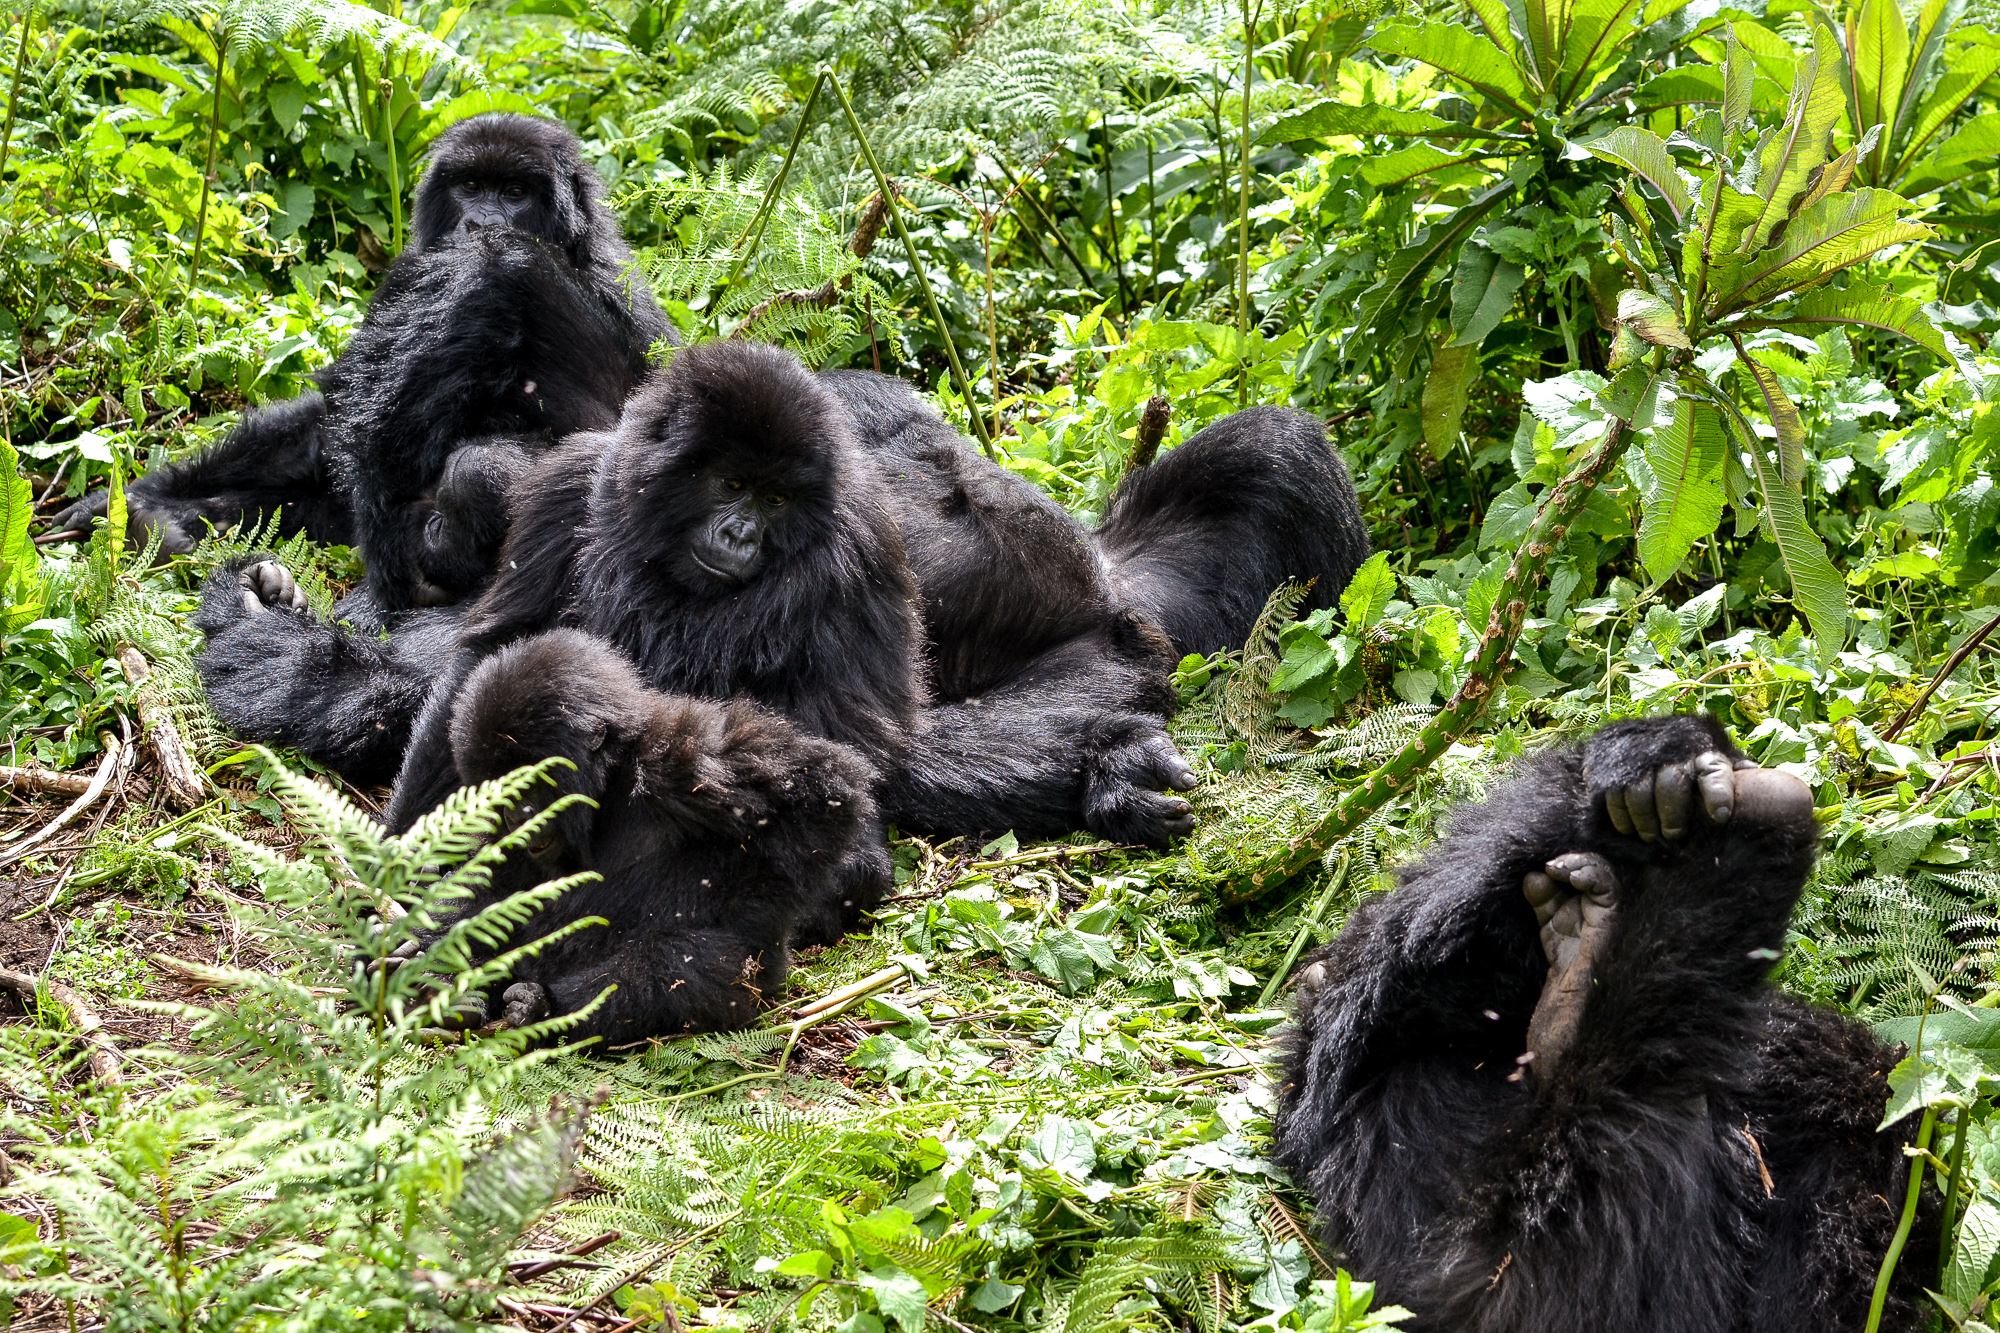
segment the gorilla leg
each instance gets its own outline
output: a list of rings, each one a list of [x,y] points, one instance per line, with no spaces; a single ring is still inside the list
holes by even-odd
[[[196,663],[211,709],[239,737],[295,748],[359,786],[382,786],[395,777],[415,718],[458,637],[455,611],[416,612],[399,618],[393,639],[378,639],[321,619],[308,609],[289,573],[267,555],[256,555],[211,575],[193,623],[207,636]]]
[[[757,704],[697,699],[651,691],[603,640],[562,629],[505,648],[470,673],[451,710],[450,748],[460,782],[474,784],[555,755],[575,766],[556,775],[556,792],[588,795],[597,806],[566,809],[536,845],[509,858],[491,893],[508,893],[557,875],[593,871],[602,878],[576,887],[517,932],[521,941],[592,915],[610,923],[559,941],[516,966],[504,1002],[518,1014],[575,1012],[610,984],[619,988],[572,1036],[601,1036],[614,1043],[686,1031],[731,1029],[756,1021],[762,994],[782,983],[788,964],[786,940],[800,919],[829,908],[841,865],[877,824],[870,793],[874,771],[849,748],[811,736]]]
[[[344,496],[333,489],[325,463],[325,402],[318,394],[310,393],[249,412],[225,439],[187,458],[170,462],[133,481],[126,489],[129,541],[144,544],[150,528],[160,530],[163,555],[187,554],[212,529],[223,532],[240,524],[257,525],[279,512],[279,536],[300,533],[327,545],[353,542],[352,511]],[[108,491],[95,491],[59,513],[52,522],[51,532],[82,531],[108,511]]]
[[[1872,1275],[1893,1226],[1868,1200],[1901,1195],[1896,1144],[1851,1131],[1880,1117],[1885,1053],[1865,1031],[1827,1015],[1814,1021],[1849,1044],[1844,1056],[1822,1040],[1772,1044],[1788,1013],[1764,980],[1817,845],[1809,794],[1789,777],[1736,768],[1737,755],[1712,722],[1682,718],[1612,725],[1578,751],[1537,759],[1482,807],[1460,812],[1446,839],[1385,898],[1367,903],[1301,981],[1298,1027],[1286,1047],[1276,1157],[1317,1196],[1330,1236],[1358,1273],[1419,1314],[1418,1328],[1567,1333],[1609,1327],[1699,1331],[1751,1327],[1750,1312],[1777,1291],[1794,1321],[1815,1275],[1845,1275],[1844,1291]],[[1859,1328],[1861,1309],[1843,1309],[1823,1327]],[[1829,1200],[1817,1188],[1835,1183],[1860,1192]]]
[[[1271,593],[1287,580],[1315,580],[1300,613],[1334,605],[1355,570],[1369,555],[1367,528],[1347,473],[1317,417],[1289,409],[1267,407],[1244,410],[1212,424],[1131,476],[1114,497],[1094,537],[1118,599],[1137,608],[1165,630],[1179,654],[1241,648]]]

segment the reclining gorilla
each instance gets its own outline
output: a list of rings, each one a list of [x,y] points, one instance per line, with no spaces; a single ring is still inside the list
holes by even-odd
[[[282,531],[360,547],[368,566],[368,592],[383,611],[459,600],[487,576],[507,525],[509,488],[533,456],[574,431],[607,428],[646,371],[648,349],[671,330],[644,283],[627,283],[630,256],[575,135],[554,121],[493,112],[457,123],[439,137],[415,199],[411,244],[382,280],[359,327],[338,360],[315,375],[321,392],[249,412],[231,435],[211,449],[153,471],[128,487],[129,522],[135,541],[157,526],[168,553],[189,551],[206,528],[261,521],[282,507]],[[58,514],[52,530],[81,529],[106,510],[101,491]]]
[[[1062,700],[989,790],[968,790],[956,771],[987,747],[1011,744],[1020,717],[978,718],[920,755],[908,743],[923,705],[917,596],[880,480],[857,453],[847,412],[795,359],[765,346],[714,342],[686,350],[629,404],[615,436],[578,435],[534,468],[491,587],[466,607],[420,613],[386,643],[316,619],[284,570],[265,560],[212,578],[196,621],[210,638],[197,663],[222,715],[251,734],[333,748],[330,722],[362,733],[421,708],[386,818],[400,832],[458,787],[556,753],[578,763],[574,787],[599,801],[596,813],[568,812],[550,864],[598,869],[606,880],[571,892],[543,925],[604,914],[620,933],[594,947],[588,934],[520,976],[544,988],[507,999],[515,1022],[594,994],[607,957],[654,957],[585,1032],[677,1031],[755,1015],[715,987],[782,977],[785,940],[832,940],[888,886],[890,869],[873,795],[880,784],[926,826],[956,817],[924,809],[938,787],[977,803],[979,827],[1065,833],[1081,822],[1117,838],[1162,843],[1187,804],[1158,789],[1190,778],[1155,717],[1120,709],[1164,684],[1168,652],[1156,632],[1138,630],[1130,664],[1108,657],[1082,697]],[[743,731],[766,739],[713,757],[719,773],[660,755],[661,735],[718,734],[722,700],[756,714]],[[725,943],[692,950],[662,904],[712,894],[711,912],[745,923]],[[761,805],[730,801],[725,818],[704,804],[713,790],[760,789]],[[801,859],[795,879],[782,879],[786,858]]]
[[[1304,971],[1282,1066],[1275,1157],[1317,1200],[1329,1241],[1356,1272],[1419,1316],[1409,1327],[1475,1333],[1599,1333],[1608,1328],[1712,1333],[1860,1329],[1906,1186],[1902,1136],[1876,1132],[1895,1055],[1858,1024],[1780,995],[1766,979],[1816,851],[1818,829],[1805,785],[1743,759],[1711,719],[1685,717],[1614,723],[1579,748],[1529,761],[1485,803],[1458,813],[1447,837],[1386,896],[1363,904],[1339,938]],[[1921,1267],[1921,1244],[1903,1262]]]

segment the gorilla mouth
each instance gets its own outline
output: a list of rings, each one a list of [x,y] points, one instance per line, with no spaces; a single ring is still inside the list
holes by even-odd
[[[720,568],[704,559],[698,550],[690,549],[689,556],[700,569],[717,578],[732,583],[744,581],[751,561],[747,560],[743,562],[734,569],[726,569]]]

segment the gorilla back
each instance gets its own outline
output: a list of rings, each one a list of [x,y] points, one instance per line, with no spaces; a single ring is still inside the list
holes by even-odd
[[[1482,805],[1460,810],[1447,835],[1389,894],[1363,903],[1338,939],[1301,973],[1293,1030],[1283,1046],[1275,1157],[1317,1200],[1328,1238],[1353,1270],[1419,1316],[1409,1328],[1477,1333],[1759,1333],[1861,1329],[1907,1182],[1903,1131],[1877,1133],[1895,1055],[1858,1024],[1779,995],[1766,978],[1818,845],[1810,792],[1799,781],[1745,761],[1712,720],[1682,717],[1614,723],[1577,748],[1528,761]],[[1922,1235],[1903,1258],[1904,1272],[1935,1266],[1935,1235]],[[1915,1283],[1906,1282],[1884,1327],[1906,1327]]]

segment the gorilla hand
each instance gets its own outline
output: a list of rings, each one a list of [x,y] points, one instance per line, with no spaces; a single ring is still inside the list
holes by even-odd
[[[1141,721],[1123,742],[1094,752],[1086,780],[1084,815],[1086,828],[1113,841],[1163,849],[1192,831],[1197,821],[1191,804],[1170,792],[1191,790],[1196,784],[1195,773],[1162,729]]]
[[[1717,751],[1707,751],[1683,762],[1665,766],[1633,783],[1604,790],[1606,812],[1617,831],[1649,841],[1676,841],[1687,834],[1697,801],[1710,822],[1719,826],[1738,820],[1753,826],[1787,822],[1807,814],[1811,808],[1811,792],[1799,779],[1779,771],[1761,768],[1747,758],[1732,759]]]
[[[158,529],[160,536],[160,556],[187,555],[206,534],[205,526],[191,526],[199,522],[191,514],[183,515],[171,507],[151,503],[135,488],[126,490],[128,542],[141,543],[149,540],[149,530]],[[88,534],[96,520],[108,516],[109,491],[97,490],[85,495],[55,515],[48,531],[53,534],[74,532]]]
[[[275,560],[266,559],[246,566],[238,571],[236,578],[241,588],[242,605],[246,615],[258,615],[274,609],[305,611],[308,606],[305,596],[288,570]]]

